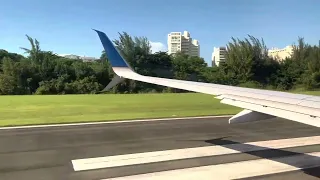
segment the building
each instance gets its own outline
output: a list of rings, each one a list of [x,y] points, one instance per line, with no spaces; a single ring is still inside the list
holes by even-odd
[[[174,54],[178,52],[179,51],[186,54],[190,56],[196,56],[200,57],[200,45],[198,41],[199,40],[193,39],[190,37],[190,33],[188,31],[184,31],[183,34],[180,32],[171,32],[168,36],[167,45],[168,43],[168,54]]]
[[[272,48],[269,50],[268,51],[268,56],[271,57],[272,57],[280,61],[285,59],[287,57],[291,57],[293,52],[293,46],[286,46],[286,47],[282,49],[276,48]]]
[[[97,60],[97,58],[93,57],[89,57],[76,55],[70,54],[60,54],[62,55],[58,55],[69,59],[73,59],[82,60],[84,62],[91,62],[95,60]]]
[[[82,56],[79,58],[84,62],[92,62],[98,59],[94,57],[90,57]]]
[[[78,55],[75,55],[69,54],[67,55],[60,55],[63,57],[70,59],[80,59]]]
[[[225,62],[226,60],[226,56],[227,48],[225,47],[214,47],[212,55],[212,67],[219,66],[219,64]]]

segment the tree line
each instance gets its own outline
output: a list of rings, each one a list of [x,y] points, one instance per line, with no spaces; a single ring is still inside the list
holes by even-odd
[[[250,35],[242,40],[234,38],[227,44],[226,62],[217,67],[208,67],[203,58],[199,57],[191,57],[182,53],[178,53],[175,55],[169,55],[165,52],[161,52],[151,53],[151,45],[146,37],[134,37],[125,32],[119,34],[119,38],[113,41],[119,51],[132,67],[134,67],[136,72],[145,75],[152,76],[221,84],[246,87],[280,90],[290,90],[296,88],[301,88],[311,90],[320,88],[320,41],[318,46],[306,44],[303,38],[298,38],[297,45],[294,45],[292,56],[282,61],[280,61],[268,56],[268,50],[263,40],[260,40]],[[51,51],[45,51],[41,49],[40,44],[37,40],[26,35],[27,39],[30,43],[30,48],[22,48],[28,56],[25,57],[19,54],[8,52],[5,50],[0,50],[0,95],[55,94],[84,94],[97,93],[103,89],[113,78],[114,74],[103,50],[100,58],[93,62],[84,62],[80,60],[70,59],[59,56]],[[130,80],[126,80],[113,88],[110,93],[147,93],[176,92],[184,92],[184,91],[156,85]]]

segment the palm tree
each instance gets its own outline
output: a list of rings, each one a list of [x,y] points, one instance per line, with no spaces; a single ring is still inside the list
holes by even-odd
[[[31,38],[30,36],[26,35],[26,38],[27,36],[29,43],[30,41],[31,49],[29,49],[21,47],[20,48],[25,51],[25,53],[29,54],[29,59],[33,62],[37,64],[39,64],[41,60],[41,52],[42,52],[40,48],[39,41],[36,39]]]

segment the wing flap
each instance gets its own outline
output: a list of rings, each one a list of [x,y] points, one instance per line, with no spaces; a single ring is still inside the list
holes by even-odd
[[[266,120],[271,119],[276,117],[266,114],[250,110],[246,109],[244,109],[244,110],[240,112],[234,116],[229,119],[229,124],[237,123],[250,122],[255,121]]]
[[[266,106],[254,104],[237,100],[228,99],[224,99],[220,102],[222,103],[239,107],[262,113],[271,115],[275,116],[294,121],[310,125],[318,127],[320,127],[320,118],[296,112],[289,111]]]
[[[234,100],[251,103],[251,104],[255,104],[274,108],[281,109],[288,111],[299,112],[302,114],[316,116],[320,117],[320,109],[310,106],[303,106],[299,104],[289,104],[286,102],[279,102],[261,99],[251,98],[233,95],[227,95],[229,94],[225,95],[221,95],[220,98],[223,99],[227,99]]]

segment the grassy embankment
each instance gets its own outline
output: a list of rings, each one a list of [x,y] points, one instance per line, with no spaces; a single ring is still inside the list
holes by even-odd
[[[69,123],[76,122],[85,122],[113,120],[153,118],[174,117],[197,116],[234,114],[242,110],[239,108],[222,104],[214,96],[195,93],[189,93],[187,94],[138,94],[116,95],[112,94],[98,95],[74,95],[30,96],[0,96],[0,126],[13,126],[20,125],[43,124]],[[295,91],[295,93],[300,93],[314,95],[320,95],[320,91]]]
[[[320,90],[316,91],[305,91],[301,90],[297,89],[299,90],[290,91],[293,93],[304,94],[309,95],[320,96]]]
[[[189,94],[132,94],[122,95],[118,94],[92,95],[74,95],[30,96],[0,96],[0,126],[30,125],[31,124],[47,124],[96,121],[131,119],[156,118],[169,117],[199,116],[210,115],[218,115],[233,114],[238,112],[242,109],[219,103],[219,100],[210,95],[191,93]]]

